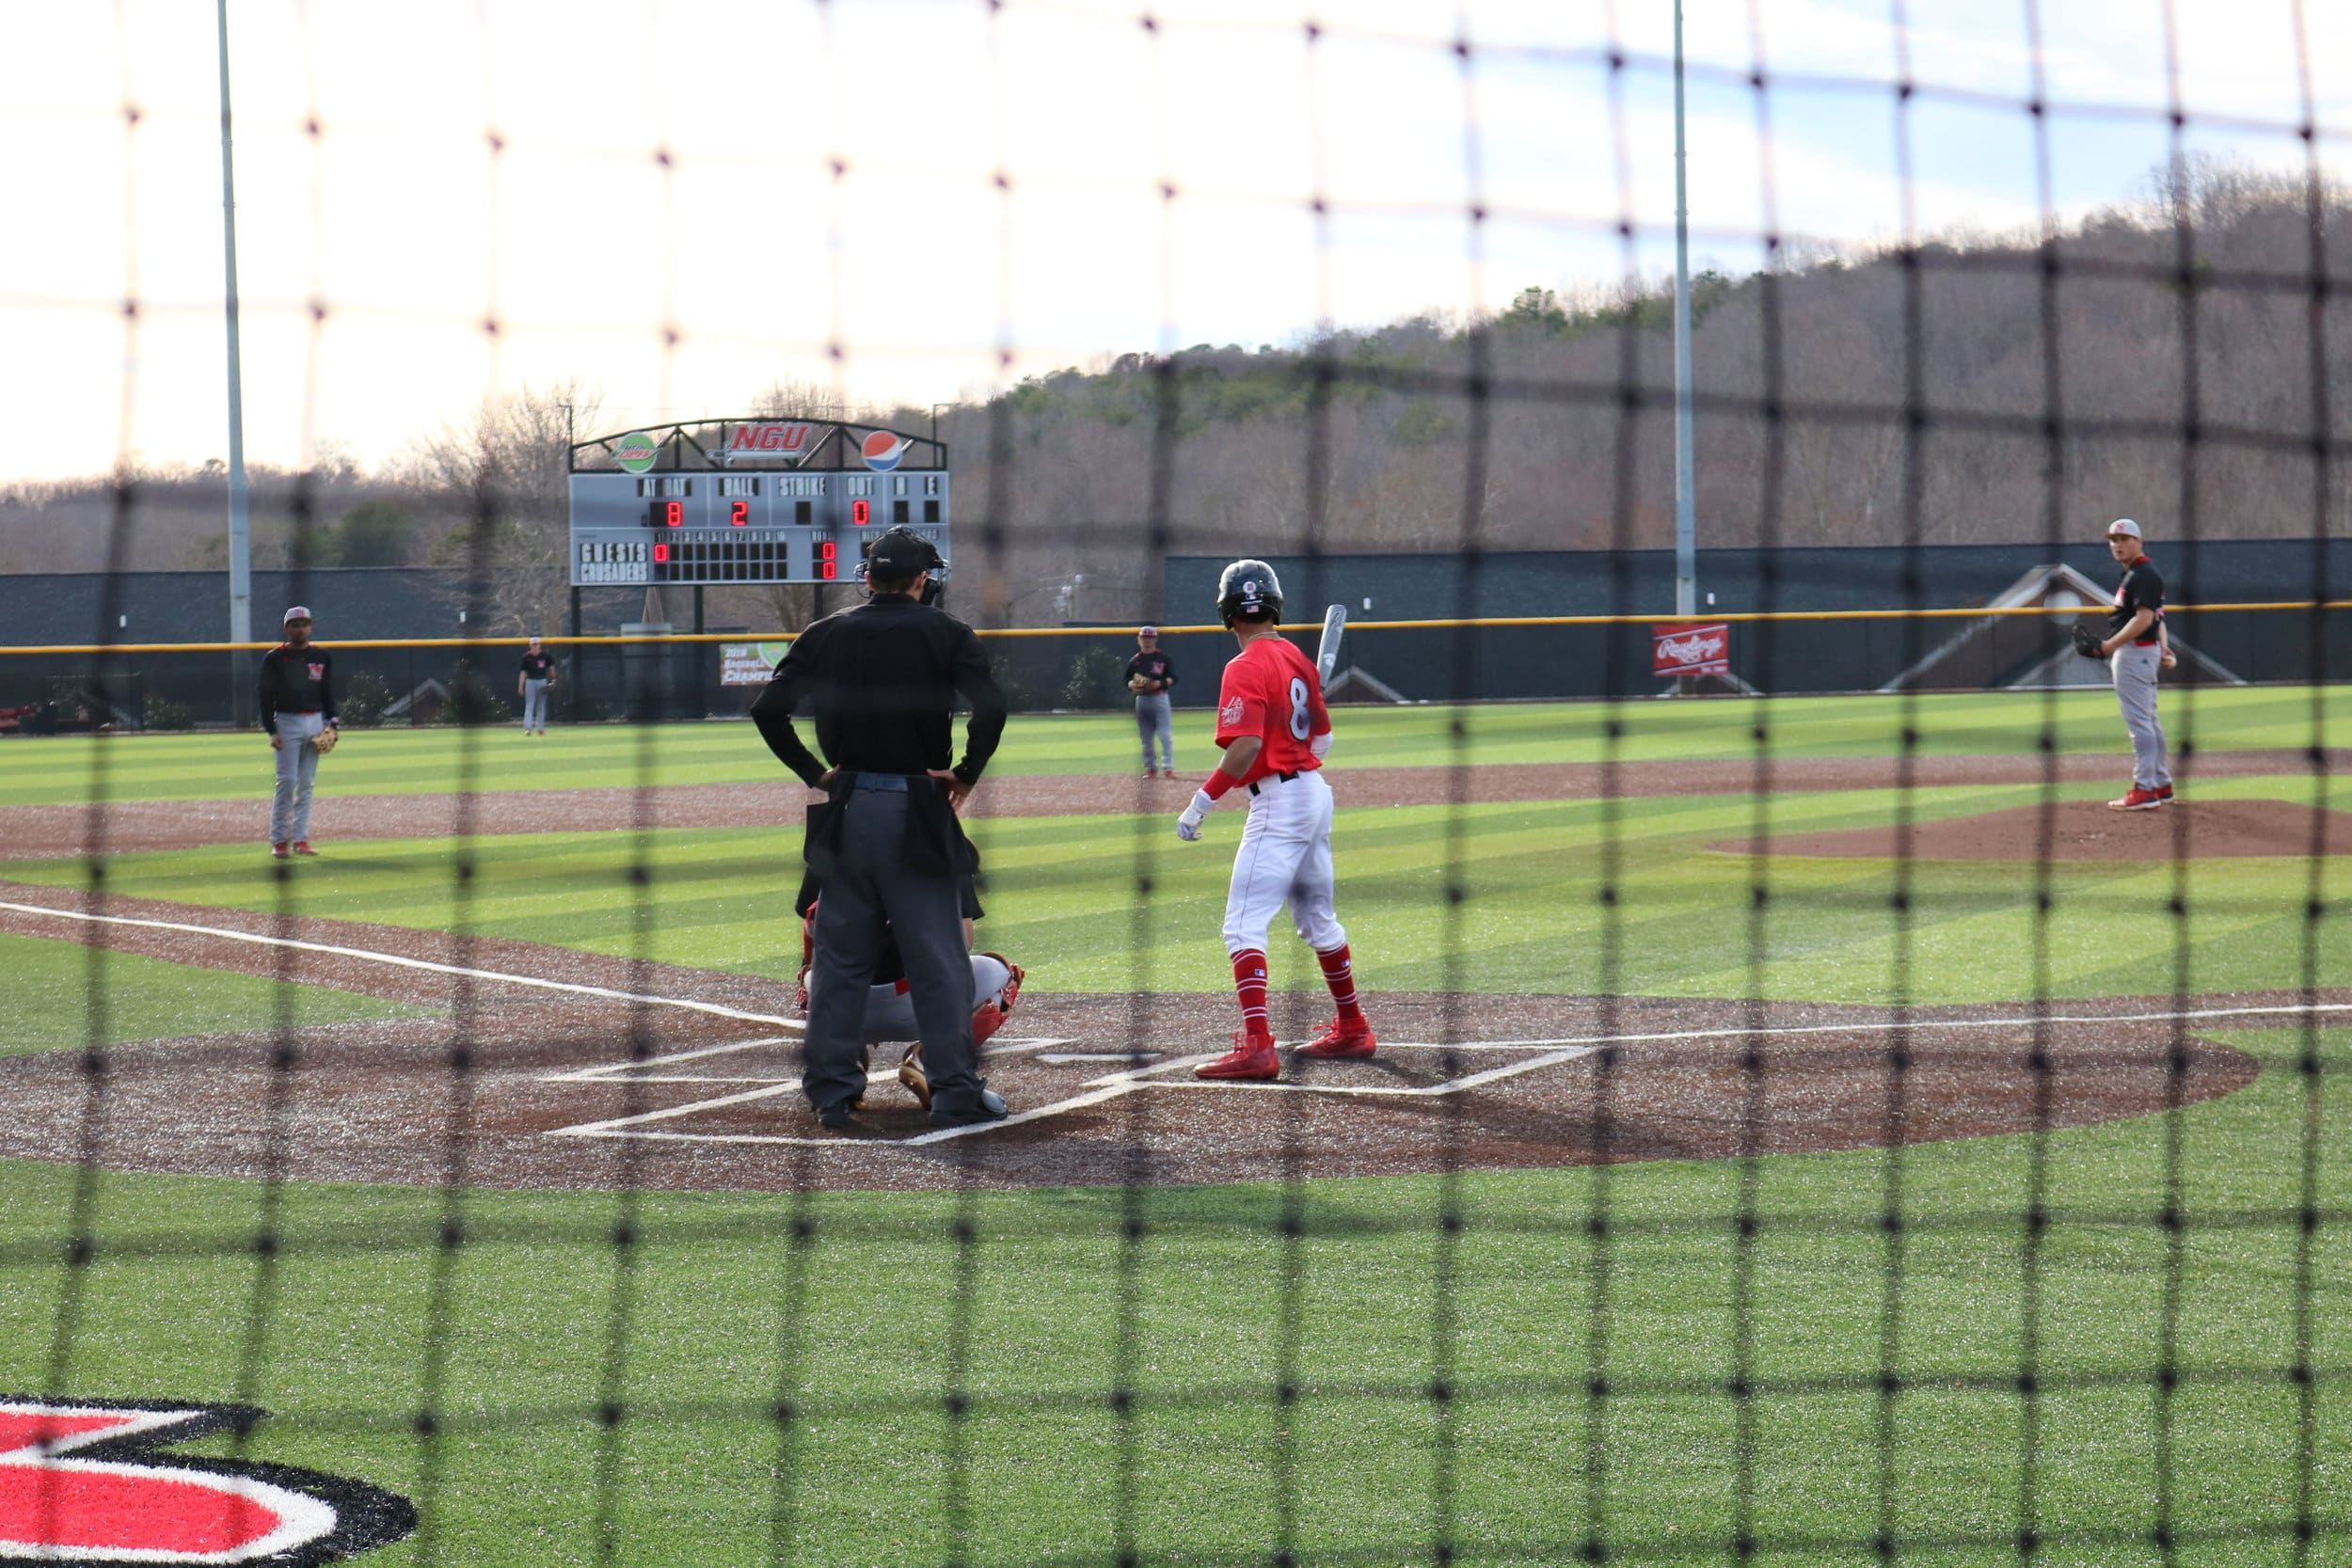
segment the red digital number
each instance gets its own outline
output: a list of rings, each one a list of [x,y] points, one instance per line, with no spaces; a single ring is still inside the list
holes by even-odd
[[[837,560],[835,544],[831,541],[824,541],[818,544],[818,574],[820,578],[831,580],[837,578]]]
[[[730,525],[736,527],[743,527],[748,525],[748,501],[739,499],[731,501],[729,518]]]
[[[671,548],[666,543],[656,543],[653,547],[653,561],[657,563],[668,563],[671,558]]]
[[[851,520],[854,526],[864,527],[869,523],[871,510],[869,501],[864,499],[852,499],[851,508]]]
[[[663,525],[670,528],[681,528],[683,521],[683,511],[682,502],[677,500],[669,500],[662,503],[662,515]]]

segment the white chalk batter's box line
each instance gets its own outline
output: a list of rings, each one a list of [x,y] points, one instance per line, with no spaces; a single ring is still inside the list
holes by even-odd
[[[1161,1077],[1212,1059],[1209,1053],[1182,1056],[1091,1080],[1078,1095],[990,1122],[938,1129],[902,1139],[686,1132],[643,1129],[644,1124],[776,1096],[797,1089],[797,1080],[644,1077],[644,1069],[790,1041],[789,1037],[771,1037],[552,1075],[546,1082],[750,1082],[759,1087],[646,1115],[548,1131],[543,1136],[645,1138],[691,1142],[821,1146],[843,1150],[904,1148],[998,1131],[1073,1112],[1149,1088],[1233,1093],[1300,1092],[1382,1098],[1428,1098],[1459,1092],[1592,1054],[1608,1046],[1882,1032],[1917,1033],[2063,1026],[2305,1019],[2352,1013],[2352,1003],[2312,1003],[2090,1015],[2010,1016],[1980,1019],[1893,1019],[1756,1028],[1734,1027],[1521,1040],[1441,1043],[1383,1041],[1382,1051],[1520,1051],[1534,1053],[1525,1060],[1433,1085],[1411,1086],[1321,1085],[1297,1082],[1212,1082]],[[800,1030],[801,1021],[710,1004],[408,958],[405,956],[190,923],[113,915],[0,900],[0,910],[69,922],[170,931],[640,1005],[677,1008],[739,1022]],[[1003,1055],[1079,1042],[1058,1038],[995,1040],[984,1055]],[[869,1084],[895,1080],[892,1069],[869,1073]]]
[[[1613,1046],[1885,1032],[1933,1033],[2060,1026],[2281,1018],[2352,1011],[2352,1004],[2318,1004],[2312,1006],[2254,1006],[2107,1015],[2061,1015],[1947,1020],[1859,1021],[1830,1024],[1702,1029],[1530,1039],[1454,1042],[1382,1041],[1381,1052],[1518,1053],[1522,1059],[1432,1084],[1417,1085],[1337,1085],[1287,1080],[1265,1082],[1204,1081],[1178,1075],[1215,1057],[1209,1053],[1182,1055],[1088,1081],[1078,1094],[989,1122],[936,1129],[902,1138],[826,1135],[692,1132],[650,1125],[796,1092],[798,1080],[653,1078],[658,1082],[751,1082],[763,1086],[649,1113],[550,1130],[543,1136],[641,1139],[691,1143],[822,1147],[844,1150],[904,1148],[992,1132],[1070,1114],[1149,1089],[1235,1094],[1283,1092],[1377,1099],[1430,1099],[1450,1096],[1583,1058]],[[789,1041],[768,1040],[719,1046],[548,1077],[545,1082],[629,1082],[619,1073]],[[996,1042],[985,1055],[1035,1052],[1074,1042],[1059,1039]],[[894,1069],[869,1072],[870,1084],[895,1083]]]

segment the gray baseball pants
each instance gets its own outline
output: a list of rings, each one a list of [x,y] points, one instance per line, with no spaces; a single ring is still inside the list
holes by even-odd
[[[1156,737],[1160,760],[1158,767],[1172,772],[1172,709],[1169,695],[1165,692],[1139,694],[1136,699],[1136,720],[1141,741],[1144,768],[1147,773],[1154,769],[1154,741]]]
[[[524,691],[524,705],[522,726],[526,731],[545,729],[548,705],[548,681],[526,679],[523,684]]]
[[[2172,784],[2166,761],[2166,736],[2157,714],[2157,689],[2161,650],[2156,646],[2126,645],[2109,656],[2113,680],[2122,713],[2133,743],[2135,786],[2151,791]]]
[[[935,1111],[975,1112],[983,1082],[976,1072],[971,1030],[975,1001],[973,971],[964,947],[957,880],[953,874],[921,875],[904,865],[910,798],[904,793],[853,788],[845,799],[835,862],[817,909],[803,1083],[811,1104],[820,1110],[866,1092],[863,1049],[870,982],[887,930],[896,937],[905,968]]]
[[[276,764],[276,779],[269,840],[273,845],[307,841],[318,752],[309,742],[325,729],[321,714],[278,713],[273,717],[281,744],[273,753]]]

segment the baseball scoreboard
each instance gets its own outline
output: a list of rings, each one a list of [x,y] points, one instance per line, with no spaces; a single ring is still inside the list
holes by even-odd
[[[571,585],[817,583],[857,579],[866,541],[892,525],[906,524],[931,541],[949,562],[949,483],[946,448],[936,440],[879,428],[819,420],[745,418],[684,423],[596,438],[572,446],[569,477]]]

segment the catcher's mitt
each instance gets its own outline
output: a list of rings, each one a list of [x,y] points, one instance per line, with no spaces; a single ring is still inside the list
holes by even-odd
[[[323,729],[313,737],[311,743],[317,752],[323,755],[332,751],[338,743],[340,733],[338,729],[330,726]]]
[[[1152,683],[1150,678],[1140,673],[1130,677],[1127,683],[1130,690],[1137,694],[1144,694],[1150,690]]]
[[[2078,621],[2072,627],[2072,640],[2075,651],[2084,657],[2104,660],[2107,656],[2102,651],[2103,639],[2090,624]]]

